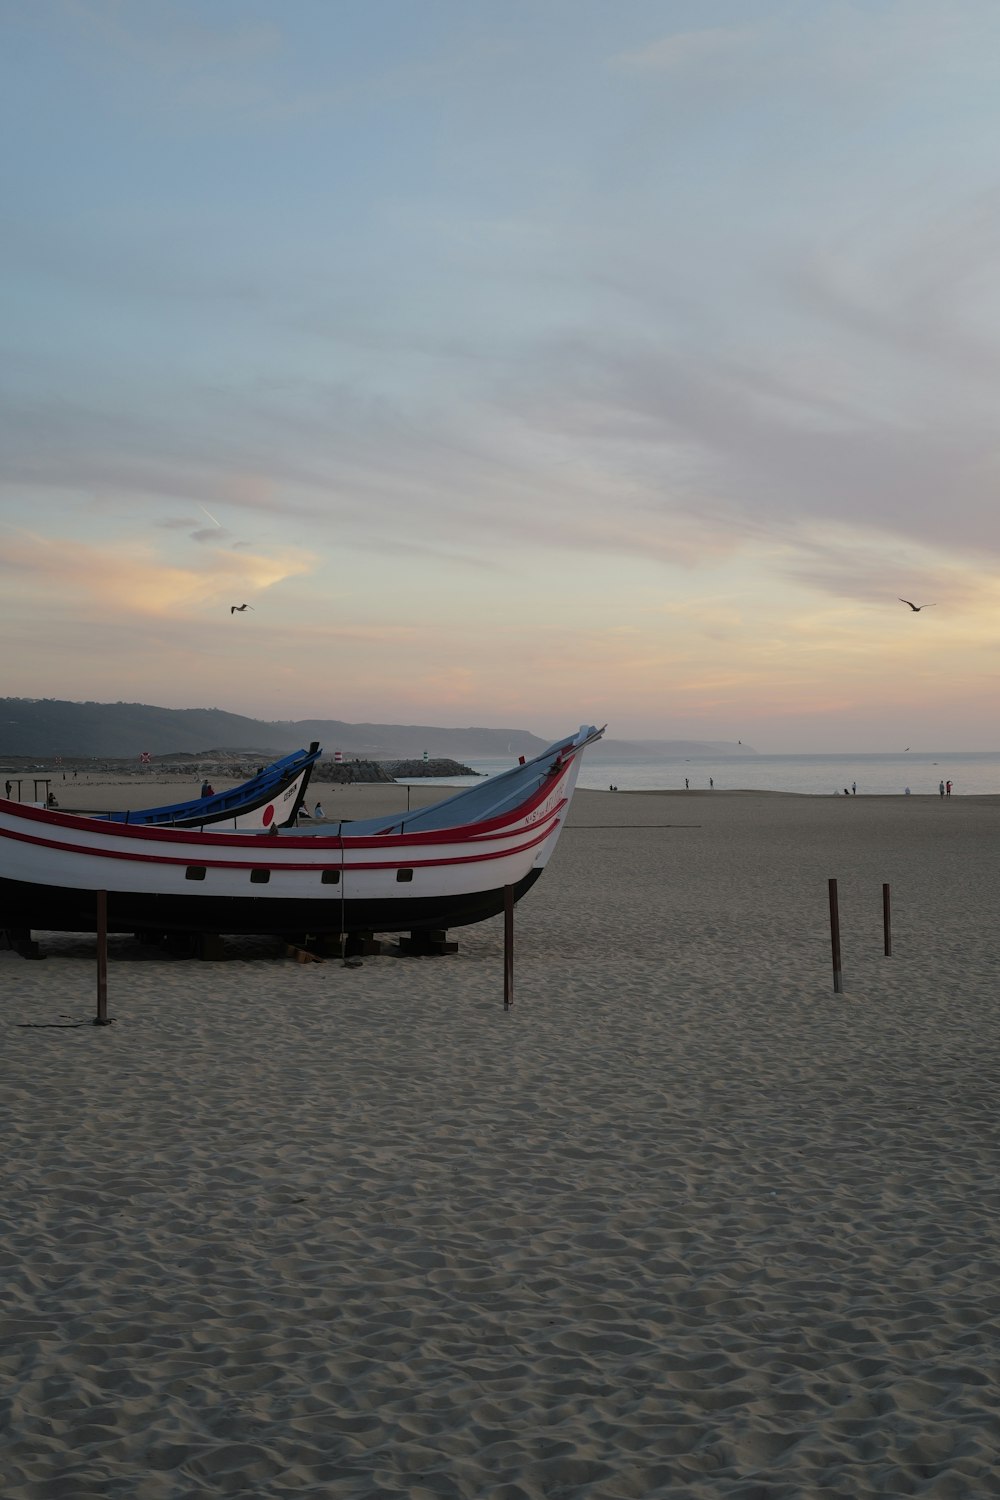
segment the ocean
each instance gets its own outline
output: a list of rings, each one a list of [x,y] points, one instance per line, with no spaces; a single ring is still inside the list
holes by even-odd
[[[857,795],[904,794],[907,786],[913,794],[936,794],[941,780],[953,782],[953,795],[1000,794],[1000,751],[962,752],[911,752],[903,754],[761,755],[660,759],[616,760],[601,754],[599,746],[585,753],[578,787],[606,791],[612,784],[622,791],[655,790],[684,790],[686,777],[692,790],[709,791],[711,780],[718,791],[745,790],[776,791],[829,796],[857,784]],[[515,763],[515,757],[467,761],[478,775],[499,773]],[[412,784],[465,785],[475,778],[416,778]]]

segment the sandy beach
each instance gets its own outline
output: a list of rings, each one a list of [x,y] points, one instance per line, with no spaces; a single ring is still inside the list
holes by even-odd
[[[0,951],[3,1032],[0,1103],[6,1190],[0,1203],[0,1491],[7,1500],[191,1500],[195,1497],[406,1496],[417,1500],[849,1497],[1000,1495],[1000,1253],[998,799],[582,792],[548,871],[516,911],[515,1008],[503,1011],[503,921],[455,931],[456,955],[295,963],[268,937],[228,942],[223,962],[183,960],[123,937],[110,940],[107,1028],[95,1028],[95,939],[40,933],[41,961]],[[328,818],[405,806],[405,788],[321,787]],[[63,805],[125,805],[125,790],[80,780],[52,786]],[[845,993],[833,993],[827,878],[839,880]],[[140,784],[144,804],[194,795],[191,785]],[[883,955],[882,882],[891,883],[893,953]],[[441,797],[439,787],[413,789],[414,805]]]

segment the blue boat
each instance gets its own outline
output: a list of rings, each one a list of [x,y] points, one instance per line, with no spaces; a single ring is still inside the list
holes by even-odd
[[[313,742],[307,751],[300,749],[272,763],[248,781],[228,790],[180,803],[152,808],[87,814],[96,819],[133,825],[207,829],[212,831],[277,829],[293,824],[303,802],[313,766],[322,752],[318,742]]]

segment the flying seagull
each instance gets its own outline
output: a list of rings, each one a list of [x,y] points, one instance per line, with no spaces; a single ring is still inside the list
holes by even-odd
[[[231,606],[231,614],[238,612],[242,612],[249,608],[252,609],[254,608],[245,603],[238,606]]]
[[[902,596],[897,596],[901,602],[908,604],[912,611],[917,612],[926,607],[937,607],[934,605],[919,606],[908,600],[900,597]]]

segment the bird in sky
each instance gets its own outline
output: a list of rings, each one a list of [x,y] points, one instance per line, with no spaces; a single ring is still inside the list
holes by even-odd
[[[927,607],[937,607],[934,605],[923,605],[919,606],[912,602],[899,596],[896,597],[908,605],[912,611],[917,612]]]
[[[245,603],[238,606],[231,606],[231,615],[236,612],[242,612],[249,608],[252,609],[254,608]]]

